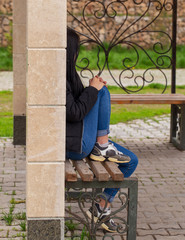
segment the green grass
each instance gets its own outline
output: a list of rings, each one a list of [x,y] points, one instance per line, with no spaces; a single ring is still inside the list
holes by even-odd
[[[168,105],[138,105],[134,104],[132,105],[128,105],[124,104],[126,105],[112,105],[111,110],[111,115],[110,124],[116,124],[120,122],[125,122],[137,119],[154,118],[152,117],[157,116],[170,113],[170,106]]]
[[[9,52],[7,48],[0,47],[0,71],[12,71],[13,65],[12,60],[12,56]]]
[[[142,89],[142,94],[161,94],[164,88],[164,85],[159,83],[153,83],[146,86]],[[109,91],[113,94],[126,94],[125,91],[120,88],[116,86],[108,86]],[[180,94],[184,94],[185,96],[185,85],[181,85],[176,87],[176,93]],[[138,89],[137,88],[136,86],[127,86],[128,90],[134,91]],[[165,93],[166,94],[170,94],[171,88],[170,86],[167,86]],[[133,94],[141,94],[141,91],[137,92]]]
[[[139,59],[138,63],[136,62],[137,56],[137,55],[136,51],[132,48],[129,49],[118,45],[118,46],[114,47],[110,52],[108,60],[110,69],[125,69],[125,67],[123,67],[123,59],[127,59],[124,62],[125,66],[128,67],[135,69],[146,69],[151,67],[155,67],[154,63],[150,60],[152,59],[156,64],[157,62],[157,58],[161,55],[156,53],[151,49],[146,49],[146,53],[138,47],[137,50],[139,54]],[[77,64],[80,67],[85,67],[88,63],[86,59],[84,58],[89,58],[89,69],[98,69],[97,64],[97,60],[98,48],[96,47],[91,48],[93,49],[88,50],[86,47],[82,46],[79,55],[78,59]],[[178,46],[177,47],[177,68],[185,68],[185,45],[180,45]],[[105,55],[103,50],[101,48],[99,56],[99,65],[102,70],[103,66],[103,65],[105,61]],[[162,68],[166,68],[170,65],[170,61],[166,58],[164,57],[163,59],[165,63],[162,67]],[[168,53],[162,56],[166,55],[171,56],[171,51]],[[161,64],[161,60],[160,58],[158,64]],[[105,44],[107,49],[108,46],[109,45]],[[161,67],[160,65],[157,66]]]
[[[127,56],[127,60],[125,61],[125,65],[128,67],[132,67],[136,69],[145,69],[150,67],[154,67],[153,63],[151,61],[147,56],[141,49],[137,48],[140,58],[139,56],[139,61],[137,65],[135,66],[136,62],[135,62],[137,57],[136,53],[133,49],[133,48],[128,49],[124,47],[120,46],[115,46],[111,51],[109,57],[109,65],[110,69],[124,69],[123,66],[122,60],[126,58]],[[97,47],[94,47],[90,50],[83,46],[81,48],[78,60],[82,59],[87,57],[88,58],[90,63],[89,68],[92,69],[98,69],[97,64],[97,55],[98,51]],[[0,47],[0,71],[12,71],[12,56],[10,53],[7,48],[4,48]],[[178,46],[177,47],[177,68],[185,68],[185,45],[180,45]],[[156,62],[157,58],[159,55],[155,53],[152,49],[146,49],[147,54]],[[105,60],[105,56],[103,51],[101,48],[100,55],[100,59],[99,64],[102,69],[103,65],[103,64]],[[86,59],[85,61],[84,59],[81,63],[78,61],[78,65],[83,68],[87,63]],[[162,67],[167,67],[169,64],[169,60],[168,62],[166,58],[165,62],[166,62],[164,66]],[[106,48],[108,47],[107,43],[106,45],[105,43]],[[170,56],[171,53],[166,54]]]
[[[161,104],[159,105],[155,104],[147,105],[149,104],[143,105],[129,104],[119,105],[113,104],[111,108],[111,124],[116,124],[119,122],[125,122],[130,121],[135,119],[154,118],[152,117],[170,113],[170,105],[166,104]],[[13,115],[12,110],[13,93],[10,91],[0,91],[0,137],[13,137]],[[164,86],[160,84],[151,84],[144,88],[142,93],[145,94],[153,93],[154,94],[161,93]],[[114,93],[118,94],[120,93],[124,94],[124,91],[118,87],[108,86],[110,93]],[[176,92],[180,94],[185,94],[185,86],[177,86]],[[170,93],[170,87],[167,87],[166,93]],[[135,87],[127,87],[131,90],[135,90]]]
[[[159,116],[165,114],[169,114],[170,112],[170,105],[168,104],[159,104],[161,105],[155,104],[148,104],[144,105],[140,104],[113,104],[111,107],[111,116],[110,123],[112,124],[116,124],[119,122],[125,122],[137,119],[154,118],[152,117]],[[158,94],[162,92],[161,90],[165,87],[161,84],[150,84],[143,89],[142,94],[148,94],[152,93],[154,94]],[[125,92],[121,89],[115,86],[109,86],[108,88],[111,93],[118,94],[125,94]],[[176,91],[179,94],[184,94],[185,96],[185,86],[177,86]],[[170,93],[170,87],[167,87],[165,94]],[[135,87],[128,87],[129,90],[134,90],[137,88]]]
[[[10,91],[1,91],[0,94],[0,130],[0,137],[12,137],[13,135],[13,93]]]

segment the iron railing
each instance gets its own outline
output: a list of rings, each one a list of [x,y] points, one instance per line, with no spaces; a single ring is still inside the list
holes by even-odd
[[[172,92],[175,93],[176,55],[176,37],[177,15],[177,1],[163,0],[116,0],[112,1],[108,0],[91,0],[87,1],[81,0],[68,0],[68,26],[74,29],[81,37],[81,45],[89,46],[89,44],[96,46],[97,51],[96,60],[97,71],[91,70],[91,63],[88,57],[88,52],[86,57],[78,58],[77,67],[82,78],[88,77],[92,77],[96,74],[101,75],[104,70],[107,69],[111,77],[119,87],[128,93],[135,93],[141,91],[146,84],[153,83],[160,78],[160,81],[164,86],[162,93],[164,93],[170,79],[167,78],[166,70],[172,69]],[[123,56],[120,60],[122,63],[122,70],[120,70],[119,76],[115,77],[114,72],[110,69],[111,57],[111,51],[119,45],[124,46],[127,50],[123,52]],[[150,64],[148,68],[141,70],[139,75],[135,70],[141,58],[141,53],[144,54]],[[105,35],[109,36],[108,43],[106,38],[101,35],[102,28]],[[126,86],[134,84],[136,88],[131,90]],[[134,56],[129,55],[130,50],[134,51]],[[102,51],[105,56],[102,61]],[[151,55],[151,50],[153,54]],[[101,62],[100,60],[101,53]]]

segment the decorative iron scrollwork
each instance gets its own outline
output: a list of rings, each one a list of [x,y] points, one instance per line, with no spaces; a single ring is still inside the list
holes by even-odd
[[[98,217],[95,217],[95,203],[99,202],[102,197],[106,200],[105,209],[107,206],[107,202],[106,196],[102,193],[96,193],[94,188],[91,192],[83,192],[78,199],[78,207],[76,207],[76,212],[69,201],[66,205],[66,210],[65,208],[66,215],[65,219],[66,221],[65,238],[69,237],[71,239],[81,239],[83,233],[84,239],[92,239],[90,240],[99,239],[105,240],[112,239],[116,236],[120,236],[127,232],[128,228],[129,227],[125,218],[127,217],[127,213],[123,213],[124,210],[127,209],[128,203],[128,195],[124,192],[120,192],[118,196],[118,200],[116,208],[112,210],[111,214],[107,217],[101,218],[102,214]],[[117,224],[117,233],[108,233],[103,232],[103,228],[100,226],[105,222],[111,217]],[[91,208],[92,214],[90,219],[87,212]],[[70,199],[70,192],[67,198]],[[91,220],[95,219],[95,221]]]
[[[164,86],[163,93],[166,89],[168,80],[164,70],[170,68],[172,64],[172,59],[170,55],[172,46],[172,38],[164,26],[160,27],[162,19],[161,17],[170,16],[173,6],[172,2],[169,0],[116,0],[112,1],[108,0],[91,0],[87,1],[81,0],[69,0],[68,16],[69,18],[68,26],[74,29],[81,37],[81,45],[86,45],[91,44],[97,47],[97,67],[98,71],[96,74],[101,75],[106,68],[109,71],[110,75],[117,85],[123,89],[126,93],[135,93],[141,91],[146,84],[155,82],[154,71],[157,72]],[[127,53],[123,52],[122,65],[122,70],[121,70],[118,78],[115,77],[113,72],[110,68],[111,59],[110,58],[112,49],[119,45],[128,49]],[[78,57],[77,66],[80,71],[81,78],[89,77],[93,77],[95,74],[90,67],[90,62],[87,55],[87,57],[80,59]],[[134,71],[140,60],[140,51],[144,53],[150,63],[151,66],[138,75]],[[103,39],[101,36],[101,31],[106,32],[108,45],[104,43],[107,39]],[[135,84],[136,88],[131,90],[127,87],[130,83]],[[104,52],[104,60],[100,64],[100,53]],[[151,56],[148,50],[149,46],[151,48],[155,56],[156,57]],[[134,57],[129,55],[129,48],[134,52]],[[81,8],[81,11],[76,10]]]

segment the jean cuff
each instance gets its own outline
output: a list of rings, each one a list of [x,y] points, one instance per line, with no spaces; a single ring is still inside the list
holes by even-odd
[[[110,130],[108,129],[104,130],[98,130],[97,133],[97,137],[108,135],[110,132]]]
[[[113,202],[114,198],[114,196],[110,196],[109,194],[104,191],[102,196],[101,196],[106,202],[106,200],[110,203]],[[104,194],[105,196],[103,196]],[[106,196],[106,199],[105,198]]]

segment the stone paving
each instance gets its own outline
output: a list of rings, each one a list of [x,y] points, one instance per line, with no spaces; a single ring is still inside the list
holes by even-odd
[[[138,177],[139,181],[138,212],[137,240],[185,240],[185,173],[184,169],[185,159],[185,151],[179,151],[173,145],[169,143],[169,116],[164,116],[144,121],[136,120],[125,124],[111,125],[111,137],[119,142],[134,152],[139,157],[139,165],[134,175]],[[20,224],[25,220],[19,220],[21,213],[25,213],[25,169],[26,165],[25,158],[25,146],[12,146],[12,138],[0,138],[0,240],[11,239],[25,239],[25,232],[21,230]],[[7,213],[11,211],[13,205],[13,214],[15,218],[11,226],[7,226],[5,220],[1,219]],[[115,198],[115,205],[117,201]]]
[[[26,197],[25,194],[26,184],[25,186],[26,179],[25,168],[26,170],[25,153],[25,146],[13,146],[11,138],[0,138],[0,239],[24,239],[25,232],[21,230],[20,224],[24,224],[25,220],[25,214],[26,210],[25,201]],[[11,226],[5,225],[10,221],[14,215],[14,219]],[[2,217],[6,217],[7,221],[3,220]]]

